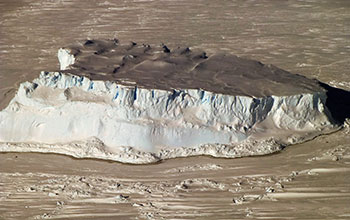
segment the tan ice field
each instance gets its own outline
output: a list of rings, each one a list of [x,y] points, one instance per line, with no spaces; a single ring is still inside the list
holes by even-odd
[[[200,156],[162,160],[156,163],[145,165],[131,165],[105,160],[79,159],[57,154],[23,153],[0,153],[0,219],[221,219],[350,219],[350,150],[349,121],[345,120],[342,129],[329,135],[319,136],[308,142],[289,146],[278,153],[265,156],[225,159]],[[86,39],[109,39],[118,38],[122,42],[135,42],[154,45],[166,44],[171,50],[179,46],[196,50],[205,50],[208,55],[223,53],[261,61],[265,64],[272,64],[288,71],[319,80],[332,86],[350,90],[350,65],[349,15],[350,5],[348,1],[196,1],[43,1],[0,1],[0,93],[1,109],[5,108],[14,96],[20,83],[33,80],[42,71],[59,71],[56,55],[58,48]],[[257,96],[281,91],[279,87],[264,92],[260,89],[244,91],[245,86],[241,83],[241,89],[237,94],[258,92]],[[292,82],[282,91],[297,92],[299,83]],[[313,84],[306,91],[322,91],[323,89]],[[339,96],[337,102],[342,103],[344,96]],[[228,89],[217,87],[218,93]],[[141,69],[146,72],[148,65],[143,65]],[[193,85],[188,80],[182,85]]]

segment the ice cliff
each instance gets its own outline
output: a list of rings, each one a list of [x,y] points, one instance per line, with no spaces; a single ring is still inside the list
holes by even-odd
[[[231,82],[218,80],[215,85],[210,85],[204,81],[203,86],[186,86],[188,82],[179,83],[183,79],[169,76],[173,80],[158,82],[158,75],[173,71],[176,66],[166,66],[173,61],[169,58],[170,51],[165,45],[148,54],[146,58],[140,59],[140,54],[134,55],[128,54],[121,57],[113,54],[110,44],[100,42],[99,49],[88,47],[97,42],[87,42],[79,48],[60,49],[58,53],[61,71],[53,72],[41,72],[40,76],[32,82],[25,82],[21,84],[16,95],[5,110],[0,112],[0,151],[27,151],[60,153],[80,157],[100,158],[132,163],[147,163],[169,158],[197,155],[208,155],[231,158],[236,157],[267,154],[281,150],[284,146],[307,140],[321,134],[331,132],[338,128],[325,105],[327,97],[325,90],[317,86],[317,82],[285,72],[281,73],[281,78],[293,79],[300,84],[300,88],[291,82],[293,88],[285,92],[283,87],[292,87],[287,83],[283,84],[279,82],[278,69],[271,66],[272,81],[278,86],[267,83],[263,85],[246,83],[245,73],[239,71],[242,79]],[[198,72],[199,67],[205,71],[216,71],[216,79],[219,79],[222,68],[226,71],[237,69],[231,62],[248,62],[241,69],[252,62],[233,56],[225,56],[224,68],[216,63],[223,59],[212,58],[200,52],[200,61],[196,60],[197,55],[183,55],[183,50],[174,55],[178,65],[191,66],[186,68],[187,74],[197,75],[191,79],[202,81],[201,76]],[[120,61],[117,67],[111,66],[112,74],[105,70],[111,57]],[[121,68],[126,68],[125,72],[135,72],[139,75],[124,77]],[[110,54],[94,60],[94,56],[105,53],[108,48]],[[154,72],[155,78],[148,78],[153,75],[143,76],[144,72]],[[141,60],[124,62],[132,56]],[[258,63],[263,70],[264,75],[267,70],[265,65]],[[253,72],[259,79],[259,71],[254,67]],[[225,79],[230,79],[230,72],[225,73]],[[137,48],[146,49],[150,47],[144,45]],[[120,53],[128,51],[126,45]],[[118,47],[118,42],[114,42],[113,47]],[[112,75],[119,72],[119,77]],[[186,53],[191,53],[187,47]],[[251,89],[252,96],[248,94]]]

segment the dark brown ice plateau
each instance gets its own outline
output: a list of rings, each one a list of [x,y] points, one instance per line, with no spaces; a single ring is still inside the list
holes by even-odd
[[[256,97],[264,97],[273,95],[280,96],[285,96],[306,93],[325,92],[325,89],[320,86],[319,81],[310,79],[300,75],[291,73],[269,64],[266,65],[258,61],[243,58],[230,54],[208,54],[204,51],[197,50],[193,50],[187,47],[183,48],[169,48],[165,45],[153,46],[132,42],[129,44],[120,45],[119,40],[88,40],[84,42],[67,47],[74,56],[76,60],[74,65],[70,66],[65,72],[88,77],[93,80],[108,80],[117,82],[121,84],[142,87],[142,88],[167,90],[178,89],[200,89],[222,94]]]

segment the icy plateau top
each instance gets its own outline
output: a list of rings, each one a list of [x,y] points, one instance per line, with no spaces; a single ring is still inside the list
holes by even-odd
[[[0,112],[0,151],[26,151],[59,153],[81,158],[98,158],[133,163],[149,163],[169,158],[199,155],[207,155],[230,158],[266,154],[278,151],[287,145],[301,142],[322,134],[331,132],[339,128],[326,105],[328,91],[317,81],[290,73],[273,66],[227,54],[208,55],[204,52],[195,52],[188,48],[170,49],[164,45],[157,47],[136,44],[120,45],[117,40],[90,40],[58,50],[61,71],[53,72],[43,72],[32,82],[25,82],[21,84],[16,95],[7,108]]]
[[[89,40],[82,44],[71,45],[65,49],[61,49],[58,54],[61,66],[61,70],[68,70],[66,72],[81,76],[85,76],[93,80],[107,80],[116,82],[125,85],[136,85],[141,88],[166,90],[177,89],[200,89],[216,93],[232,95],[239,95],[253,97],[264,97],[274,95],[284,96],[305,93],[324,92],[324,89],[319,85],[318,81],[309,79],[303,76],[289,73],[272,65],[266,65],[257,61],[241,58],[231,54],[219,54],[209,55],[202,51],[195,50],[193,51],[189,48],[183,48],[169,49],[166,45],[156,47],[147,45],[139,45],[135,43],[131,43],[126,45],[120,45],[117,40],[106,41],[98,40]]]

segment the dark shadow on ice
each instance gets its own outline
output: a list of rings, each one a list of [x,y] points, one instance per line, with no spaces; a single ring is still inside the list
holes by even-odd
[[[327,90],[327,98],[326,105],[330,112],[332,116],[336,121],[343,124],[346,118],[350,118],[350,91],[348,91],[341,89],[332,87],[324,83],[320,83],[321,86]]]

